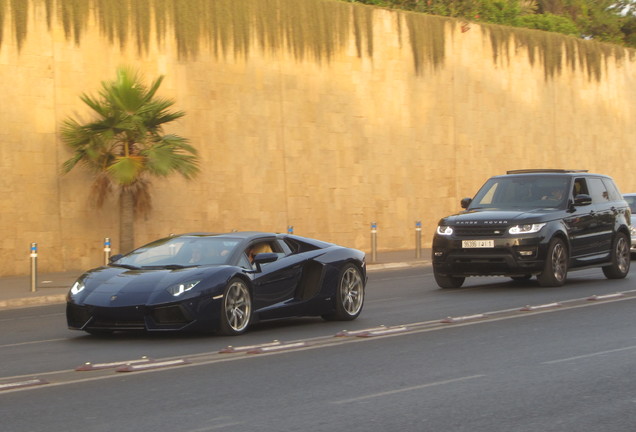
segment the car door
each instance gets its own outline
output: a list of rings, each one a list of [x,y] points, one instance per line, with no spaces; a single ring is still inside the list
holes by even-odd
[[[595,254],[595,238],[597,234],[598,226],[594,207],[591,203],[586,205],[573,205],[568,212],[568,215],[563,219],[569,233],[570,243],[570,255],[574,265],[583,265],[587,259]],[[586,179],[582,178],[576,178],[573,184],[572,201],[578,196],[589,195]]]
[[[253,274],[253,299],[255,311],[261,310],[265,308],[269,308],[281,306],[286,302],[293,299],[301,278],[303,264],[305,259],[296,255],[289,254],[282,246],[279,240],[272,240],[267,242],[266,252],[272,252],[278,254],[278,260],[258,265],[254,264],[250,264]],[[246,251],[246,256],[249,250],[255,246],[262,246],[263,241],[258,244],[252,244]]]
[[[595,250],[602,255],[609,256],[612,244],[614,228],[614,222],[616,215],[616,208],[615,203],[610,199],[610,194],[601,178],[588,178],[588,186],[592,200],[592,204],[594,208],[597,225],[595,232]]]

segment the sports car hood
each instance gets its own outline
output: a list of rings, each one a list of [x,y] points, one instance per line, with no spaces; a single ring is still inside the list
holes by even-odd
[[[216,273],[220,271],[222,267],[196,267],[172,270],[168,269],[134,270],[111,266],[94,269],[86,273],[79,278],[79,282],[83,283],[85,287],[81,292],[70,297],[77,304],[86,304],[96,306],[131,306],[164,303],[172,302],[196,295],[200,291],[201,286],[184,296],[176,297],[170,294],[167,290],[171,286],[183,283],[207,280]]]
[[[563,211],[558,209],[534,209],[525,211],[519,210],[511,210],[482,209],[476,210],[468,211],[445,217],[440,222],[440,224],[455,226],[456,225],[511,225],[525,223],[535,223],[550,220],[558,213]]]

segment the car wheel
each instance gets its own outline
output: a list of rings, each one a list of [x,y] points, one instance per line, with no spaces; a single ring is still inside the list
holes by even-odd
[[[609,279],[620,279],[625,277],[629,273],[631,259],[630,248],[626,235],[622,232],[618,232],[615,237],[611,255],[611,264],[602,268],[604,275]]]
[[[550,287],[562,286],[565,282],[567,275],[569,258],[567,248],[563,240],[559,238],[556,238],[551,240],[545,262],[543,272],[539,274],[537,278],[541,286]]]
[[[465,280],[465,277],[452,276],[448,275],[441,275],[434,271],[434,276],[435,280],[439,287],[444,288],[458,288],[462,286]]]
[[[240,334],[245,332],[250,323],[252,315],[252,304],[250,292],[245,282],[238,278],[234,278],[228,284],[224,291],[220,322],[220,330],[222,334],[231,336]]]
[[[440,288],[458,288],[463,285],[466,278],[462,276],[452,276],[440,274],[433,269],[433,276],[435,276],[435,281]]]
[[[365,287],[365,283],[359,268],[352,264],[348,264],[341,270],[336,294],[335,305],[335,314],[323,315],[323,319],[330,320],[349,321],[357,318],[360,314],[364,303]]]

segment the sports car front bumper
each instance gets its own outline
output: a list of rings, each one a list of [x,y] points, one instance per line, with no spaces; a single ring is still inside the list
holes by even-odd
[[[183,330],[194,325],[197,321],[191,312],[181,304],[152,307],[142,305],[122,307],[102,307],[67,303],[67,321],[69,329],[83,330],[88,331],[92,330],[125,331],[136,330],[159,331],[174,331]]]

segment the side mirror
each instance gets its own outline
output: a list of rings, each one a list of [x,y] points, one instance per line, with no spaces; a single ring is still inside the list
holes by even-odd
[[[114,255],[109,257],[109,263],[112,263],[118,261],[119,259],[123,257],[123,255],[121,254],[116,254]]]
[[[463,198],[460,202],[461,208],[466,209],[467,209],[470,204],[471,204],[472,200],[472,198]]]
[[[589,205],[592,203],[592,199],[590,195],[584,194],[579,194],[575,196],[574,201],[574,205],[577,206],[584,206]]]
[[[259,272],[261,271],[261,265],[264,264],[273,262],[277,260],[279,256],[275,253],[259,253],[255,255],[253,259],[253,263],[256,267],[256,271]]]
[[[278,258],[278,254],[274,253],[259,253],[254,256],[254,263],[259,265],[261,264],[270,263],[276,261]]]

